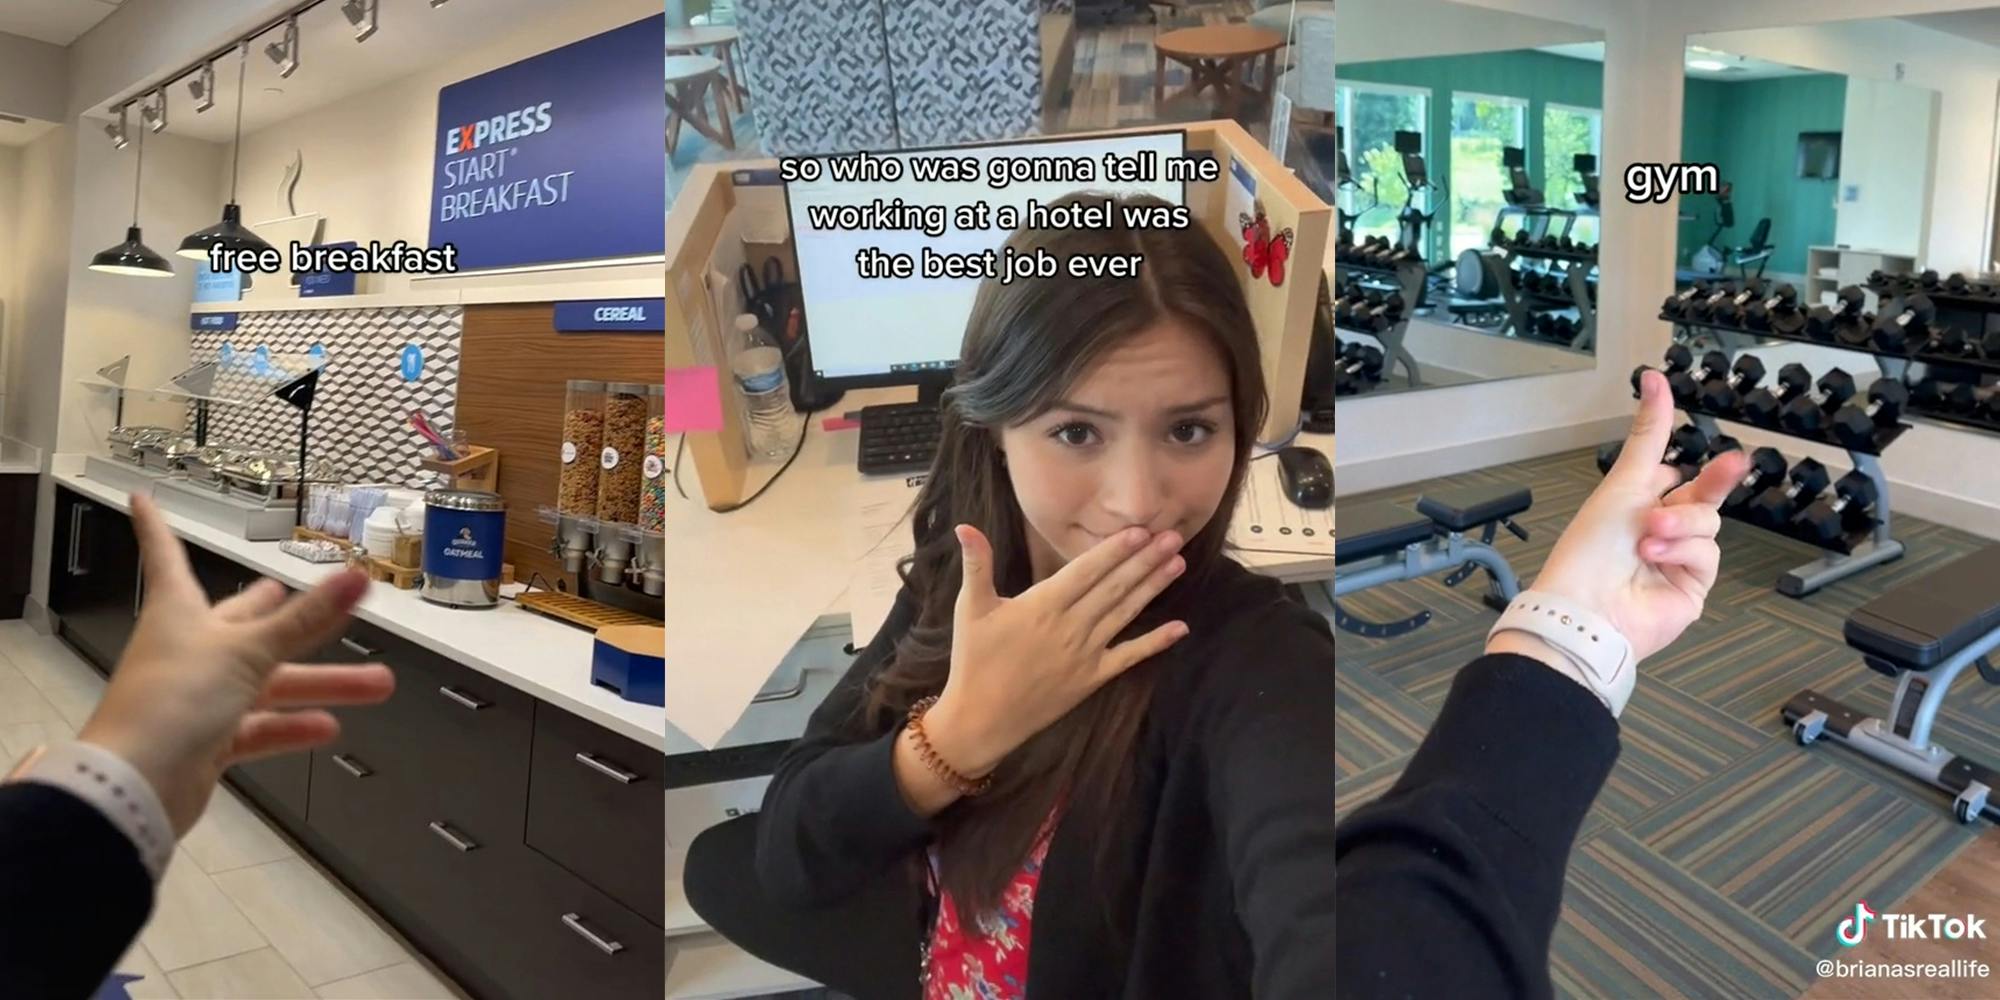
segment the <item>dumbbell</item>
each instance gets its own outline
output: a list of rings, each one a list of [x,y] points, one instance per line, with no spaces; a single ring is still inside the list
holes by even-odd
[[[1944,282],[1943,289],[1949,294],[1962,296],[1973,294],[1973,285],[1962,272],[1955,272]]]
[[[1934,378],[1927,376],[1910,385],[1909,404],[1912,408],[1926,410],[1941,410],[1944,406],[1943,385]]]
[[[1575,321],[1566,316],[1555,316],[1551,322],[1550,331],[1553,338],[1566,343],[1575,337],[1577,330],[1577,326]]]
[[[1858,450],[1873,450],[1878,431],[1895,424],[1909,399],[1909,389],[1900,381],[1889,378],[1879,378],[1871,385],[1868,396],[1869,404],[1866,408],[1849,404],[1842,406],[1833,420],[1832,431],[1835,438],[1848,448]]]
[[[1695,425],[1687,424],[1675,430],[1671,438],[1669,447],[1662,459],[1663,464],[1671,465],[1698,464],[1708,452],[1710,442],[1707,434]]]
[[[1795,512],[1810,504],[1827,488],[1829,479],[1825,466],[1813,459],[1807,457],[1792,467],[1788,475],[1789,485],[1782,486],[1774,485],[1758,495],[1746,508],[1745,514],[1754,523],[1767,528],[1781,528],[1789,522]]]
[[[1711,288],[1710,295],[1692,301],[1688,307],[1687,314],[1690,318],[1705,323],[1711,321],[1716,307],[1725,300],[1737,294],[1738,289],[1735,282],[1729,281]]]
[[[1685,371],[1692,365],[1692,354],[1683,345],[1672,345],[1665,356],[1667,367],[1663,369],[1655,369],[1648,365],[1639,365],[1632,371],[1631,380],[1635,395],[1639,394],[1642,374],[1649,370],[1659,370],[1671,380],[1674,374]]]
[[[1784,480],[1789,464],[1778,450],[1768,447],[1761,447],[1752,453],[1749,469],[1743,478],[1723,502],[1722,508],[1723,512],[1734,512],[1745,507],[1760,494]]]
[[[1743,326],[1749,330],[1762,331],[1771,329],[1771,310],[1782,308],[1796,309],[1797,295],[1796,289],[1791,284],[1781,284],[1774,289],[1769,297],[1750,302],[1745,309]]]
[[[1343,356],[1337,364],[1337,371],[1343,371],[1352,377],[1357,375],[1370,381],[1379,380],[1384,359],[1383,352],[1372,346],[1351,343],[1342,351]]]
[[[1737,412],[1742,402],[1743,394],[1759,384],[1767,371],[1758,356],[1745,354],[1735,362],[1732,373],[1726,378],[1716,378],[1702,384],[1699,396],[1701,408],[1713,413],[1731,415]],[[1713,368],[1728,359],[1719,351],[1714,351],[1705,356],[1704,368]]]
[[[1792,433],[1817,437],[1823,434],[1827,417],[1853,396],[1855,389],[1853,377],[1836,367],[1823,375],[1816,384],[1819,394],[1817,398],[1811,394],[1803,394],[1787,401],[1780,415],[1780,422],[1783,428]]]
[[[1746,320],[1746,307],[1752,303],[1760,300],[1761,284],[1753,280],[1735,294],[1716,304],[1712,310],[1712,320],[1715,324],[1737,327],[1744,327]]]
[[[1873,323],[1872,340],[1876,349],[1893,354],[1907,354],[1923,345],[1929,338],[1929,330],[1936,317],[1936,309],[1931,299],[1922,293],[1915,293],[1905,298],[1899,311],[1894,314],[1884,313]]]
[[[1704,355],[1700,366],[1681,370],[1668,376],[1669,386],[1676,405],[1682,408],[1694,408],[1703,384],[1727,379],[1730,375],[1727,355],[1720,351],[1710,351]],[[1676,352],[1691,356],[1691,351],[1683,345],[1676,344],[1669,348],[1668,354],[1670,363],[1676,360]]]
[[[1933,269],[1925,269],[1919,276],[1917,280],[1920,287],[1927,291],[1937,291],[1941,289],[1941,281],[1938,272]]]
[[[1790,363],[1782,367],[1777,377],[1776,387],[1761,387],[1744,396],[1742,412],[1753,423],[1767,427],[1778,426],[1783,407],[1792,400],[1808,392],[1813,384],[1808,370],[1802,364]]]
[[[1835,306],[1815,306],[1808,311],[1804,328],[1805,334],[1815,340],[1830,341],[1834,339],[1838,329],[1854,325],[1865,307],[1865,293],[1859,288],[1851,285],[1839,289]]]
[[[1793,525],[1801,536],[1824,547],[1830,547],[1848,535],[1872,526],[1875,519],[1870,512],[1877,499],[1874,481],[1856,469],[1846,474],[1835,485],[1835,498],[1831,500],[1822,499],[1813,503],[1793,519]]]
[[[1489,246],[1497,248],[1506,245],[1506,238],[1501,226],[1495,225],[1489,235]]]
[[[1601,474],[1608,474],[1610,470],[1615,464],[1622,451],[1623,440],[1601,445],[1597,453],[1596,464]]]
[[[1988,360],[1995,361],[2000,361],[2000,328],[1985,333],[1980,339],[1979,348],[1982,356]]]
[[[1969,414],[1974,413],[1979,404],[1978,387],[1972,383],[1956,382],[1943,384],[1943,408],[1951,412]]]
[[[1963,329],[1951,326],[1941,326],[1934,329],[1933,339],[1924,349],[1924,353],[1950,357],[1974,357],[1979,354],[1980,343],[1971,339]]]
[[[1707,280],[1698,280],[1691,286],[1679,291],[1665,300],[1662,307],[1663,316],[1677,319],[1685,315],[1692,302],[1698,298],[1705,298],[1712,293]]]

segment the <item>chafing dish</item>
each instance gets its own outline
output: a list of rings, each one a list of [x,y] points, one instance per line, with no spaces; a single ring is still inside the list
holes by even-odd
[[[220,466],[219,473],[231,492],[248,495],[267,501],[295,498],[297,494],[298,468],[296,462],[268,455],[250,454]]]
[[[143,445],[140,450],[145,466],[160,472],[178,472],[182,470],[184,461],[197,453],[201,447],[193,436],[170,433],[157,436]]]
[[[212,488],[219,492],[228,490],[228,484],[220,472],[224,466],[241,461],[253,454],[251,450],[228,444],[209,444],[182,458],[181,465],[191,482]]]
[[[107,436],[107,442],[113,457],[132,464],[142,464],[143,459],[141,449],[148,442],[161,436],[175,433],[168,428],[143,425],[125,425],[114,428]]]

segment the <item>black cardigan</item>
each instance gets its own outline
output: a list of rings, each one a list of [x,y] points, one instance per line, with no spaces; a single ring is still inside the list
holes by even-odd
[[[82,1000],[95,994],[144,925],[153,905],[154,885],[133,842],[91,804],[65,790],[35,781],[0,784],[0,902],[0,996],[57,1000]]]
[[[1483,656],[1460,670],[1435,723],[1392,789],[1352,812],[1337,830],[1340,1000],[1452,997],[1552,997],[1549,945],[1561,908],[1565,873],[1575,837],[1619,755],[1618,723],[1589,690],[1531,658],[1508,654]]]
[[[1117,952],[1107,941],[1078,824],[1059,824],[1044,863],[1030,931],[1028,997],[1046,1000],[1183,997],[1325,998],[1333,981],[1333,642],[1325,618],[1286,599],[1279,584],[1225,560],[1201,589],[1189,636],[1142,668],[1160,671],[1133,765],[1141,777],[1131,803],[1138,838],[1114,882],[1138,915],[1129,951]],[[864,685],[912,623],[916,604],[905,588],[883,628],[812,716],[804,735],[779,762],[761,808],[757,875],[773,899],[800,907],[831,905],[872,881],[891,877],[930,841],[931,825],[910,809],[896,785],[891,760],[900,724],[856,744],[843,731],[865,696]],[[913,909],[909,933],[925,933]]]

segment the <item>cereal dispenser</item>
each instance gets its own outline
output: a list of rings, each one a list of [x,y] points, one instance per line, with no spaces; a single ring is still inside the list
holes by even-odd
[[[603,395],[602,432],[595,514],[599,529],[594,559],[601,582],[624,585],[635,537],[641,497],[648,411],[649,386],[643,383],[607,382]]]
[[[557,545],[567,572],[580,572],[596,531],[604,431],[605,382],[589,380],[569,380],[566,386],[559,484]]]
[[[665,500],[667,485],[665,418],[665,385],[649,386],[644,451],[639,484],[638,549],[631,569],[641,579],[645,594],[653,596],[664,594],[664,551],[663,540]]]

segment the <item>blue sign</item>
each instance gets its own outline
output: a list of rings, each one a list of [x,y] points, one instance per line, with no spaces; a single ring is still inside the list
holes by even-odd
[[[238,320],[238,313],[203,313],[191,314],[190,323],[190,330],[216,330],[227,331],[236,329]]]
[[[143,976],[114,972],[92,995],[92,1000],[130,1000],[130,989],[129,984],[144,980]]]
[[[559,332],[664,332],[664,298],[556,302],[554,308],[554,327]]]
[[[338,272],[306,272],[298,274],[300,297],[314,297],[355,294],[357,276],[351,271]],[[359,245],[354,241],[345,241],[321,245],[354,249]]]
[[[666,192],[660,52],[666,17],[662,13],[442,88],[439,93],[429,231],[430,246],[456,245],[462,270],[663,253]]]
[[[221,366],[225,368],[230,367],[234,364],[236,353],[232,343],[225,341],[220,346],[218,355]]]
[[[197,263],[194,302],[198,303],[241,300],[244,285],[242,273],[234,271],[215,272],[210,269],[208,262],[204,259]]]
[[[315,367],[322,367],[326,364],[327,353],[322,343],[314,342],[306,354]]]
[[[424,363],[422,348],[416,344],[408,344],[401,351],[399,363],[399,369],[404,381],[414,383],[421,379]]]

